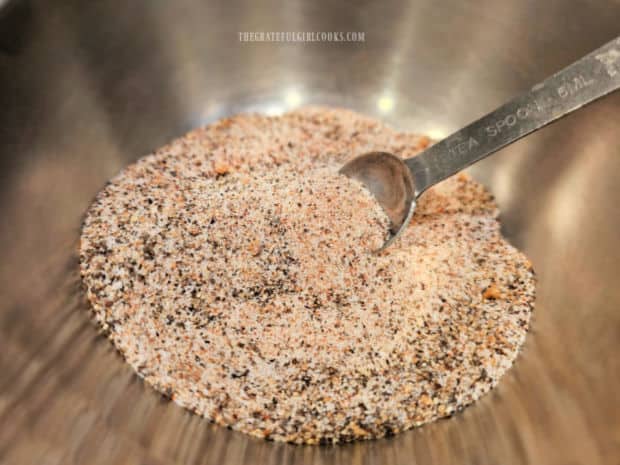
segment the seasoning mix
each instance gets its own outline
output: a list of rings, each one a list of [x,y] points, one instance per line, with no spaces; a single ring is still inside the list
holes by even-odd
[[[365,187],[336,173],[346,160],[375,149],[410,158],[429,144],[427,137],[395,131],[378,121],[347,110],[308,106],[280,116],[238,115],[195,130],[124,169],[103,188],[86,214],[81,235],[80,264],[83,284],[95,318],[125,359],[149,384],[179,404],[219,424],[260,437],[297,443],[319,444],[382,437],[455,413],[491,389],[513,362],[525,338],[534,301],[535,281],[530,261],[501,236],[496,204],[488,191],[466,174],[459,174],[430,189],[420,199],[411,225],[391,247],[379,254],[370,253],[384,243],[390,222]]]

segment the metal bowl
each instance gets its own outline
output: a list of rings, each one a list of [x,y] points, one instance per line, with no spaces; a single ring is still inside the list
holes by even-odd
[[[620,323],[620,181],[620,93],[605,99],[512,146],[472,169],[474,175],[491,187],[501,206],[505,234],[531,257],[540,279],[533,328],[521,356],[494,392],[452,418],[386,439],[340,446],[304,447],[262,441],[209,424],[146,387],[95,329],[84,309],[77,275],[76,246],[82,214],[104,182],[130,162],[193,127],[232,113],[249,110],[279,112],[307,102],[344,106],[383,118],[396,127],[442,137],[619,34],[620,3],[615,0],[472,0],[396,2],[250,1],[203,2],[187,0],[114,2],[0,0],[0,412],[0,462],[14,464],[220,464],[341,463],[580,464],[610,464],[617,460],[619,447]],[[256,31],[364,32],[364,42],[242,42],[238,33]]]

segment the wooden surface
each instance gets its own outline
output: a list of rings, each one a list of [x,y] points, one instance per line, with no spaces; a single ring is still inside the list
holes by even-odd
[[[104,182],[129,162],[205,120],[243,109],[271,109],[300,100],[348,106],[409,128],[441,136],[496,106],[507,98],[619,34],[620,2],[602,0],[391,2],[363,5],[267,1],[260,9],[252,2],[130,2],[121,8],[117,1],[18,1],[18,8],[0,10],[0,379],[0,463],[13,465],[130,464],[315,464],[620,465],[620,187],[620,94],[614,95],[501,152],[473,170],[497,195],[507,236],[531,258],[540,279],[532,329],[516,364],[494,391],[456,416],[387,439],[341,446],[301,447],[253,439],[212,425],[164,399],[141,382],[91,323],[81,300],[75,253],[82,213]],[[238,44],[238,30],[366,30],[366,44]],[[381,94],[395,99],[393,112],[379,113],[375,101]]]

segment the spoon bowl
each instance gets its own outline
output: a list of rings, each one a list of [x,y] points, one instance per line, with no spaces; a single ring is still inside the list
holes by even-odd
[[[391,236],[379,250],[383,250],[397,238],[409,222],[415,210],[417,195],[412,172],[402,159],[397,156],[387,152],[370,152],[355,158],[344,165],[339,172],[344,175],[360,182],[371,192],[377,201],[382,207],[390,220],[390,230]]]

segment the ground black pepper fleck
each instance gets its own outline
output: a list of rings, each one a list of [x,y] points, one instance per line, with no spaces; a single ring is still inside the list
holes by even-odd
[[[493,196],[466,174],[458,174],[430,190],[420,200],[414,221],[399,241],[381,255],[368,254],[386,239],[387,219],[370,194],[357,183],[336,174],[345,160],[370,150],[387,150],[409,158],[429,144],[428,138],[394,131],[377,121],[345,110],[311,106],[278,117],[239,115],[193,131],[126,168],[103,188],[86,214],[81,237],[80,264],[83,283],[96,320],[130,365],[164,396],[224,426],[270,440],[317,444],[387,436],[457,412],[492,388],[512,364],[525,337],[534,300],[534,276],[530,262],[501,237]]]

